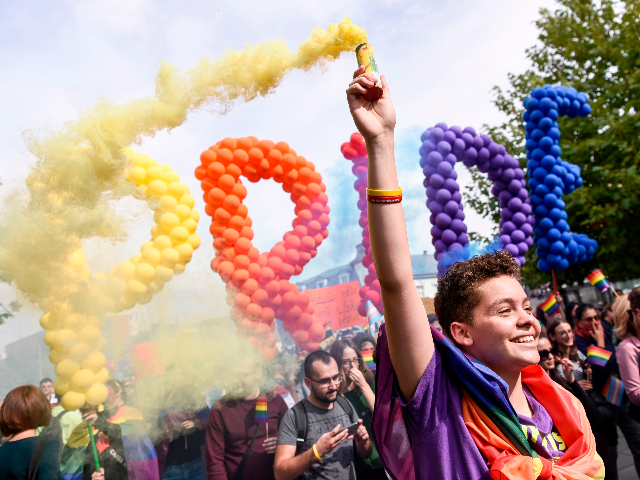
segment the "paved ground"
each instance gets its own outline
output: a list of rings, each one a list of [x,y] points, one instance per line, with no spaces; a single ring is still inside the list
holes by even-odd
[[[619,438],[618,443],[618,462],[617,460],[618,468],[619,480],[638,480],[632,456],[622,432],[618,429],[618,434]]]

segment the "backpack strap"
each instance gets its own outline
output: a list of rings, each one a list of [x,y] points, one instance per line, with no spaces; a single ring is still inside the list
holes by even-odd
[[[26,479],[29,480],[36,480],[38,477],[38,473],[41,461],[43,457],[46,445],[47,437],[49,437],[45,434],[43,435],[41,434],[38,438],[37,442],[35,446],[29,463],[28,472]]]
[[[348,416],[351,422],[353,423],[357,422],[359,418],[355,409],[349,400],[339,394],[336,399],[338,403],[343,410]]]
[[[296,455],[300,455],[302,447],[306,439],[308,431],[308,421],[306,408],[304,404],[306,400],[304,399],[295,405],[292,409],[294,416],[295,427],[297,432],[296,447]]]

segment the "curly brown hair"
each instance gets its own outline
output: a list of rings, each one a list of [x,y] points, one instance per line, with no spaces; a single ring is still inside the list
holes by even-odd
[[[506,250],[501,250],[474,257],[467,261],[454,263],[438,281],[437,293],[434,300],[435,311],[445,335],[453,341],[450,329],[452,322],[471,324],[473,320],[472,315],[474,310],[480,302],[479,286],[486,281],[501,276],[511,276],[520,282],[521,276],[519,267],[512,255]]]

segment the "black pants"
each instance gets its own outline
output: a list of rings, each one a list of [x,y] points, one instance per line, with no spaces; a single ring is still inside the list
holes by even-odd
[[[623,413],[621,412],[618,417],[618,426],[623,433],[634,459],[635,468],[638,475],[640,478],[640,422],[635,420],[627,413]],[[617,461],[617,452],[614,448],[616,459]]]

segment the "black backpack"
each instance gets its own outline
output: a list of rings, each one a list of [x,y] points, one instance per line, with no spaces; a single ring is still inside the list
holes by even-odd
[[[292,408],[294,415],[295,426],[297,431],[296,448],[296,455],[300,454],[303,445],[308,433],[308,420],[306,406],[303,404],[308,400],[304,399]],[[352,422],[357,421],[358,417],[352,404],[345,398],[339,395],[338,394],[336,401],[348,416]]]

